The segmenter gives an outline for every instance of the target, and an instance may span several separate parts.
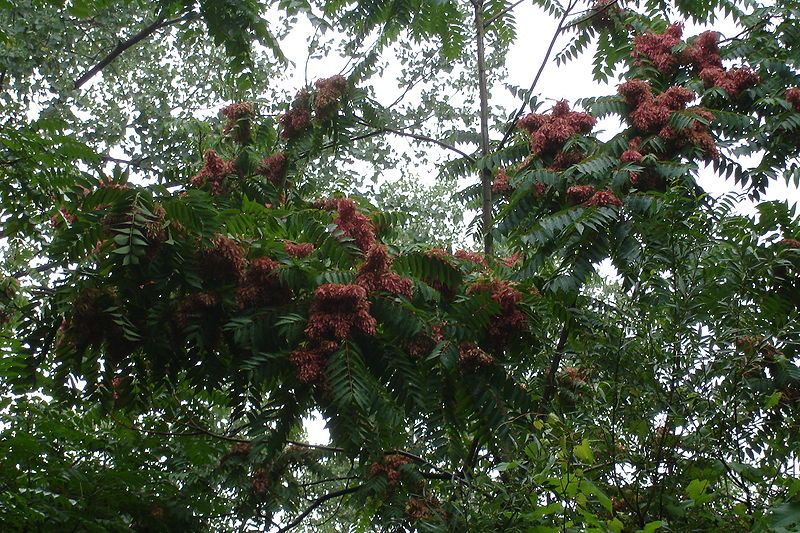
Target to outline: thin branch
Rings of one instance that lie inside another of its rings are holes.
[[[320,450],[340,453],[344,453],[346,451],[342,448],[337,447],[322,445],[318,445],[296,441],[290,440],[286,443],[294,446]]]
[[[486,27],[483,20],[483,7],[480,2],[474,1],[474,24],[476,32],[478,83],[480,106],[480,153],[482,158],[488,157],[490,149],[489,128],[489,116],[487,66],[485,55],[485,33]],[[484,253],[490,258],[493,254],[493,236],[492,229],[493,223],[492,200],[492,171],[484,164],[480,172],[482,204],[481,209],[481,218],[483,229]]]
[[[516,123],[527,105],[527,101],[530,97],[539,81],[544,70],[548,62],[553,49],[558,38],[564,29],[564,23],[577,2],[573,1],[567,7],[562,16],[552,37],[543,59],[526,95],[525,99],[513,118],[510,123],[497,149],[499,151],[503,147],[510,137],[516,127]]]
[[[460,155],[472,163],[476,162],[475,158],[454,146],[440,140],[434,138],[419,134],[408,132],[387,127],[382,127],[381,130],[385,132],[394,134],[400,136],[411,138],[421,141],[435,144],[441,147],[454,152]]]
[[[555,386],[556,374],[560,365],[564,349],[569,336],[569,332],[570,318],[568,317],[565,321],[556,347],[554,356],[551,362],[547,377],[544,391],[537,410],[540,416],[547,412],[546,408],[555,391]]]
[[[573,22],[564,26],[563,31],[570,29],[575,26],[590,21],[596,17],[600,16],[604,13],[611,7],[617,4],[618,0],[613,0],[603,5],[600,9],[591,8],[577,13],[576,12],[576,16],[582,13],[592,13],[588,16],[584,17],[578,19]]]
[[[297,526],[310,514],[317,508],[329,500],[357,492],[363,486],[359,485],[359,486],[345,488],[322,496],[313,501],[309,507],[285,526],[278,531],[278,533],[283,533],[292,529]]]
[[[116,59],[123,53],[130,48],[149,37],[160,29],[170,26],[195,17],[195,13],[191,12],[180,17],[166,21],[162,15],[154,22],[137,33],[125,41],[118,43],[116,47],[103,59],[74,82],[73,90],[77,90]]]
[[[505,8],[498,13],[494,15],[489,18],[483,23],[484,29],[488,28],[492,23],[512,10],[520,4],[526,0],[518,0]]]

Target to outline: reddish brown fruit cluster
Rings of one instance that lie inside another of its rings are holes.
[[[588,201],[594,195],[596,191],[595,187],[590,185],[576,185],[569,187],[566,191],[566,195],[570,204],[575,205]]]
[[[237,242],[223,235],[217,235],[212,239],[211,247],[205,249],[200,252],[200,275],[207,283],[218,283],[222,284],[238,282],[242,278],[246,266],[245,251]]]
[[[343,75],[335,75],[329,78],[321,79],[315,81],[315,86],[317,90],[314,105],[314,110],[317,120],[323,120],[328,118],[336,112],[342,99],[348,91],[348,81]]]
[[[224,127],[223,132],[228,132],[233,128],[240,119],[252,117],[254,113],[254,109],[252,103],[248,102],[236,102],[224,107],[221,111],[221,113],[228,121]]]
[[[549,157],[556,157],[570,137],[580,133],[586,134],[590,132],[596,123],[596,119],[587,113],[571,111],[567,102],[563,99],[553,107],[549,115],[532,113],[519,119],[516,126],[529,132],[531,150],[533,154],[542,158]],[[570,160],[575,158],[570,156]]]
[[[233,103],[223,108],[221,112],[227,121],[223,128],[223,133],[233,132],[234,139],[240,143],[247,143],[251,138],[251,125],[250,120],[254,115],[254,108],[251,102],[240,102]]]
[[[71,213],[65,208],[61,207],[55,215],[51,216],[50,221],[51,226],[55,228],[60,228],[65,222],[69,225],[75,224],[77,217]]]
[[[375,463],[370,466],[369,472],[371,476],[384,475],[387,479],[388,485],[393,488],[401,481],[402,475],[400,468],[404,465],[412,463],[411,459],[401,454],[386,454],[379,463]]]
[[[795,111],[800,111],[800,87],[794,87],[786,90],[785,94],[785,98],[793,107]]]
[[[359,332],[370,336],[375,334],[377,322],[369,313],[369,303],[366,290],[362,286],[358,285],[324,284],[316,289],[309,313],[308,324],[305,331],[308,337],[314,340],[346,339],[354,332]]]
[[[252,445],[247,442],[236,442],[223,456],[220,461],[221,465],[233,458],[241,458],[239,459],[247,458],[250,454],[252,450]]]
[[[519,263],[522,257],[520,252],[516,252],[510,256],[501,258],[497,258],[501,263],[510,268],[514,267],[515,265]]]
[[[369,292],[378,291],[384,291],[399,296],[403,296],[410,299],[413,294],[413,284],[410,279],[402,277],[398,274],[389,270],[393,261],[384,245],[374,244],[366,254],[364,263],[360,268],[355,281]]]
[[[666,125],[672,112],[685,109],[687,104],[695,99],[695,94],[686,88],[678,86],[672,86],[657,97],[653,95],[650,85],[646,80],[632,79],[621,84],[618,88],[618,92],[625,98],[626,102],[632,109],[629,116],[632,123],[639,131],[657,131]]]
[[[219,298],[214,294],[210,292],[201,292],[190,295],[179,304],[175,312],[174,318],[175,324],[179,330],[185,330],[189,323],[190,317],[195,314],[206,314],[216,309],[219,303]]]
[[[586,204],[587,206],[602,207],[620,207],[623,205],[621,200],[612,192],[607,190],[596,192]]]
[[[564,369],[562,377],[564,384],[570,387],[575,388],[581,387],[587,384],[588,380],[587,376],[581,369],[574,367],[568,367]]]
[[[589,16],[589,21],[592,27],[599,31],[607,30],[614,27],[614,19],[619,16],[622,12],[621,8],[617,4],[617,0],[595,0],[591,8]]]
[[[478,282],[468,287],[466,293],[471,294],[488,293],[493,301],[497,302],[500,307],[500,315],[493,316],[488,331],[488,340],[497,347],[502,347],[512,337],[527,329],[528,325],[528,317],[520,310],[518,305],[522,298],[522,294],[511,286],[509,282],[501,280],[494,280],[485,282]]]
[[[411,497],[407,501],[405,507],[405,513],[412,521],[420,521],[429,519],[432,515],[431,511],[427,503],[424,499]]]
[[[280,285],[277,273],[280,263],[266,257],[261,257],[250,262],[243,277],[243,282],[236,291],[236,303],[241,308],[269,306],[285,302],[288,298],[288,291]]]
[[[708,31],[701,34],[688,44],[682,53],[674,54],[671,49],[681,42],[682,24],[673,24],[667,28],[664,34],[649,33],[636,37],[632,54],[640,63],[642,57],[647,58],[660,72],[669,73],[679,64],[690,65],[699,75],[707,87],[718,86],[735,98],[743,91],[760,83],[760,77],[748,67],[724,70],[719,50],[717,32]]]
[[[683,62],[691,64],[696,72],[700,72],[707,68],[722,68],[722,63],[718,43],[719,36],[716,32],[710,31],[706,31],[697,36],[694,40],[687,45],[683,52],[681,57]]]
[[[105,289],[95,288],[88,288],[81,292],[72,305],[72,316],[68,323],[64,323],[64,330],[69,336],[77,350],[82,351],[89,347],[98,348],[106,338],[107,333],[118,328],[105,310],[114,305],[114,294]]]
[[[284,244],[284,249],[287,254],[296,258],[304,258],[308,256],[313,252],[315,248],[312,243],[297,243],[286,241]]]
[[[368,218],[358,211],[356,204],[352,199],[346,198],[334,198],[315,202],[315,206],[322,209],[330,210],[335,209],[338,211],[338,215],[334,222],[346,235],[354,240],[359,249],[366,253],[371,248],[375,241],[375,231],[371,222]]]
[[[635,137],[631,139],[630,138],[627,149],[623,152],[620,158],[620,163],[638,163],[642,161],[643,156],[641,152],[639,152],[639,148],[641,140],[639,137]]]
[[[489,366],[494,363],[494,358],[475,344],[471,342],[462,342],[459,346],[459,366],[468,370],[473,370],[484,367]]]
[[[225,177],[234,172],[234,167],[233,162],[222,159],[213,149],[208,149],[204,155],[204,166],[199,172],[190,179],[191,186],[200,187],[206,183],[211,184],[212,193],[217,195],[225,193],[224,181]]]
[[[718,155],[718,150],[716,144],[708,131],[707,125],[699,121],[693,121],[688,127],[680,130],[668,125],[661,129],[659,135],[666,143],[669,150],[674,151],[686,146],[693,146],[699,149],[706,159],[715,159]],[[690,111],[698,117],[710,122],[714,119],[714,115],[710,112],[702,108],[691,108]]]
[[[669,25],[664,34],[656,34],[650,31],[635,38],[632,56],[637,59],[637,63],[641,64],[641,57],[647,58],[659,71],[667,73],[674,69],[678,63],[678,59],[672,52],[672,48],[681,42],[683,27],[680,23]]]
[[[289,362],[294,366],[297,379],[302,383],[307,384],[317,383],[321,381],[324,376],[324,370],[327,359],[331,355],[338,349],[338,343],[331,341],[323,341],[314,346],[301,348],[292,352],[289,357]]]
[[[495,194],[506,194],[512,191],[509,181],[509,177],[506,173],[505,168],[500,168],[498,171],[492,184],[492,192]]]
[[[268,488],[269,484],[269,476],[267,471],[262,468],[258,468],[253,474],[250,480],[252,490],[255,494],[260,495],[265,494]]]
[[[687,145],[696,146],[707,157],[715,157],[718,151],[706,125],[698,120],[693,121],[690,126],[682,130],[677,130],[667,122],[673,112],[685,110],[687,105],[695,98],[694,92],[679,86],[672,86],[658,96],[654,96],[648,81],[634,79],[625,82],[618,87],[618,91],[632,109],[629,115],[630,121],[637,130],[644,132],[654,132],[665,141],[672,151]],[[714,117],[709,111],[699,108],[694,108],[690,111],[700,118],[710,122]]]
[[[716,86],[721,88],[733,97],[737,97],[743,91],[759,84],[761,80],[759,75],[748,67],[736,68],[727,70],[716,67],[705,68],[700,74],[700,77],[703,81],[706,87]]]
[[[465,250],[458,250],[454,253],[454,257],[464,261],[467,261],[483,268],[488,268],[488,264],[485,258],[482,254]]]
[[[536,182],[532,189],[532,193],[535,198],[542,198],[547,194],[548,187],[545,183],[541,182]]]
[[[785,238],[777,242],[777,246],[778,245],[785,248],[796,249],[800,249],[800,240],[789,238]]]
[[[289,163],[287,154],[283,152],[279,152],[264,158],[261,162],[257,171],[261,175],[265,177],[270,183],[277,187],[282,187],[286,177]]]

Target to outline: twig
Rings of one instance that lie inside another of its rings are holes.
[[[546,382],[544,391],[537,410],[540,416],[549,411],[545,409],[555,391],[555,377],[561,362],[563,355],[563,351],[569,336],[569,330],[570,318],[568,317],[565,321],[556,347],[554,356],[551,362]]]
[[[527,100],[533,92],[548,62],[556,41],[564,28],[564,24],[572,9],[576,4],[576,0],[568,5],[562,16],[552,37],[544,57],[534,78],[522,104],[511,121],[504,135],[497,148],[498,152],[502,148],[510,137],[516,126],[517,119],[522,115],[527,104]]]
[[[277,532],[279,533],[283,533],[297,526],[311,513],[318,507],[330,499],[341,497],[356,492],[361,489],[361,485],[353,487],[350,487],[321,496],[312,502],[310,506],[293,520]]]
[[[137,33],[125,41],[118,43],[116,47],[103,59],[74,82],[73,90],[77,90],[127,50],[147,38],[160,29],[195,17],[195,13],[191,12],[180,17],[166,21],[162,15],[154,22]]]

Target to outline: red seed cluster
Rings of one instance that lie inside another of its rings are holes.
[[[65,207],[61,207],[55,215],[51,216],[50,221],[51,226],[55,228],[60,228],[63,224],[65,220],[69,226],[76,222],[77,218],[74,214],[70,213]]]
[[[246,265],[245,250],[237,242],[223,235],[217,235],[212,240],[211,247],[205,249],[200,252],[200,275],[207,283],[231,283],[238,282],[244,273]]]
[[[369,472],[371,476],[384,475],[387,479],[389,487],[395,487],[401,481],[402,475],[400,468],[404,465],[412,463],[411,459],[401,454],[386,454],[379,463],[375,463],[370,466]]]
[[[510,268],[514,267],[521,259],[521,253],[517,252],[510,256],[501,258],[497,258],[501,263]]]
[[[672,52],[672,48],[681,42],[683,27],[680,23],[669,25],[664,34],[656,34],[649,31],[643,35],[637,36],[634,41],[633,56],[641,64],[641,59],[646,58],[660,71],[665,73],[674,69],[678,63],[678,59]]]
[[[568,139],[574,135],[581,133],[589,133],[596,123],[596,119],[587,113],[571,111],[566,100],[560,100],[552,109],[549,115],[531,113],[519,119],[516,126],[525,130],[530,134],[531,153],[540,157],[556,157]]]
[[[242,118],[252,117],[254,113],[254,109],[252,103],[248,102],[237,102],[224,107],[221,111],[221,113],[228,121],[224,127],[223,131],[226,132],[230,131],[236,124]]]
[[[722,63],[718,43],[719,36],[716,32],[710,31],[706,31],[697,36],[694,40],[687,45],[682,54],[682,61],[693,66],[694,70],[698,73],[707,68],[722,68]]]
[[[710,31],[704,32],[688,43],[682,53],[673,54],[672,48],[681,42],[682,27],[679,23],[669,26],[664,34],[654,34],[649,32],[636,38],[632,55],[639,63],[643,57],[648,59],[660,72],[669,73],[679,64],[690,65],[708,87],[718,86],[735,98],[743,91],[760,83],[760,77],[748,67],[729,69],[723,68],[718,42],[718,33]]]
[[[72,315],[69,321],[63,324],[68,332],[75,346],[79,351],[90,347],[99,348],[106,338],[106,334],[116,327],[111,317],[104,311],[113,305],[113,294],[107,290],[96,288],[89,288],[82,291],[72,304]]]
[[[278,152],[264,158],[259,165],[257,172],[268,180],[272,184],[277,187],[282,187],[287,174],[289,161],[286,153],[282,152]]]
[[[488,268],[488,264],[485,258],[482,254],[465,250],[458,250],[454,253],[454,257],[455,257],[464,261],[467,261],[483,268]]]
[[[659,137],[664,140],[669,151],[676,151],[685,146],[693,146],[699,149],[706,159],[715,159],[718,155],[718,150],[716,144],[710,134],[706,125],[702,122],[696,120],[691,123],[689,127],[679,130],[669,125],[662,128],[659,133]],[[710,112],[701,108],[690,109],[695,115],[708,121],[713,121],[714,115]]]
[[[346,235],[354,240],[359,249],[366,253],[371,248],[375,241],[375,231],[371,222],[368,218],[358,211],[356,204],[352,199],[346,198],[336,198],[314,202],[316,207],[328,210],[336,209],[338,213],[338,217],[334,221],[337,225]]]
[[[736,68],[727,70],[720,68],[713,67],[704,69],[699,75],[707,87],[717,86],[721,88],[734,98],[747,89],[755,86],[760,83],[760,76],[748,67]]]
[[[248,457],[252,451],[252,445],[247,442],[236,442],[222,458],[220,462],[224,463],[233,458],[238,458],[242,459]]]
[[[341,100],[348,90],[348,81],[343,75],[335,75],[329,78],[315,80],[316,94],[314,105],[314,109],[315,115],[318,120],[324,120],[334,114],[338,108]]]
[[[358,332],[368,335],[375,335],[377,322],[369,313],[369,303],[366,290],[359,285],[325,284],[316,289],[309,313],[308,324],[305,331],[308,337],[314,340],[346,339],[354,332]]]
[[[588,381],[588,379],[584,371],[578,368],[574,367],[568,367],[564,369],[563,376],[563,380],[566,385],[576,388],[586,385]]]
[[[614,18],[620,15],[622,11],[617,4],[617,0],[595,0],[590,10],[589,21],[592,27],[599,31],[610,29],[614,27]]]
[[[492,192],[495,194],[506,194],[512,191],[509,181],[509,177],[506,173],[505,168],[500,168],[498,171],[492,184]]]
[[[384,291],[399,296],[403,296],[410,299],[413,294],[413,284],[411,280],[403,277],[396,273],[389,270],[393,261],[384,245],[374,244],[366,254],[364,263],[360,268],[355,281],[369,292],[378,291]]]
[[[640,137],[635,137],[631,139],[630,138],[627,149],[623,152],[620,158],[620,163],[638,163],[642,161],[643,156],[641,152],[639,152],[639,148],[641,141]]]
[[[252,491],[258,495],[262,495],[266,492],[269,485],[269,477],[267,471],[264,469],[257,469],[252,476],[250,480]]]
[[[312,243],[297,243],[286,241],[284,244],[284,249],[287,254],[296,258],[304,258],[308,256],[313,252],[315,248]]]
[[[694,100],[695,94],[688,89],[678,86],[672,86],[657,97],[653,95],[650,85],[646,80],[632,79],[621,84],[618,88],[618,92],[624,97],[626,102],[632,109],[629,115],[631,122],[638,130],[646,132],[659,130],[666,125],[672,112],[685,109],[687,104]]]
[[[469,295],[473,294],[486,293],[490,294],[492,300],[500,304],[500,314],[493,317],[487,333],[489,342],[501,348],[513,336],[525,330],[528,326],[528,317],[519,309],[518,305],[522,298],[522,294],[511,286],[509,282],[501,280],[490,280],[492,281],[477,282],[468,287],[466,293]]]
[[[281,286],[276,272],[280,266],[278,262],[266,257],[260,257],[250,262],[244,275],[242,284],[238,287],[236,295],[236,303],[241,308],[269,306],[284,302],[288,297],[287,290]]]
[[[293,108],[280,117],[279,123],[282,127],[281,133],[281,137],[285,139],[293,139],[298,137],[308,129],[311,121],[311,115],[309,110],[305,108]]]
[[[219,302],[219,298],[214,294],[210,292],[202,292],[190,295],[179,304],[175,312],[174,318],[175,324],[179,330],[185,330],[189,324],[189,320],[192,315],[199,313],[205,313],[216,308]]]
[[[289,355],[289,362],[293,365],[297,379],[302,383],[306,384],[319,383],[324,376],[324,370],[328,357],[338,349],[338,343],[331,341],[323,341],[311,347],[298,348]]]
[[[541,182],[536,182],[532,189],[533,196],[536,198],[542,198],[547,194],[548,187],[545,183]]]
[[[462,342],[459,346],[459,364],[464,368],[468,370],[472,370],[488,366],[494,363],[494,358],[475,344],[470,342]]]
[[[785,238],[776,243],[780,246],[791,249],[800,249],[800,241],[795,239],[789,238]]]
[[[249,141],[251,137],[251,129],[250,120],[254,114],[254,108],[251,102],[240,102],[233,103],[223,108],[221,112],[224,117],[226,117],[227,121],[223,128],[223,133],[228,133],[233,131],[235,140],[241,143]]]
[[[623,205],[620,199],[615,196],[613,192],[606,190],[596,192],[587,203],[586,206],[607,207],[620,207]]]
[[[800,87],[793,87],[786,90],[785,94],[785,98],[793,107],[796,111],[800,111]]]
[[[206,183],[210,183],[213,194],[223,194],[225,190],[223,183],[224,178],[228,175],[234,173],[234,167],[233,162],[222,159],[214,149],[208,149],[204,155],[204,166],[199,172],[190,179],[191,186],[200,187]]]
[[[590,185],[575,185],[569,187],[566,191],[567,198],[570,204],[575,205],[588,201],[594,195],[596,191],[595,187]]]

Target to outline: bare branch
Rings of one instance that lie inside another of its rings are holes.
[[[123,53],[130,48],[149,37],[160,29],[194,18],[195,14],[191,12],[180,17],[166,21],[162,15],[157,20],[134,35],[125,41],[121,42],[103,59],[74,82],[73,90],[77,90],[116,59]]]
[[[304,519],[317,508],[329,500],[357,492],[361,487],[361,485],[353,487],[349,487],[321,496],[312,502],[308,508],[285,526],[278,531],[278,533],[283,533],[292,529],[301,524]]]

